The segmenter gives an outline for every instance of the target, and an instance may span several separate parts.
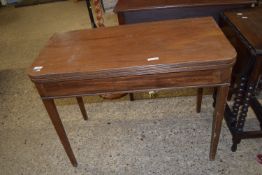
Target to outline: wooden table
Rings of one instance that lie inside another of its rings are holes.
[[[112,27],[89,30],[82,30],[56,34],[52,37],[28,71],[29,76],[35,84],[53,124],[68,156],[73,166],[77,166],[77,162],[69,142],[55,105],[54,98],[77,97],[82,113],[85,114],[84,106],[80,97],[84,95],[95,95],[109,93],[116,93],[131,92],[190,87],[218,87],[217,101],[214,114],[212,134],[210,150],[210,160],[214,160],[218,144],[226,99],[230,82],[232,67],[235,61],[236,52],[212,18],[208,17],[206,18],[201,18],[182,20],[178,20]],[[87,120],[87,115],[83,117]]]
[[[147,0],[119,0],[114,10],[117,13],[119,22],[121,24],[128,24],[142,22],[159,20],[172,19],[178,19],[192,17],[213,16],[218,22],[220,13],[226,10],[232,9],[247,8],[255,5],[258,2],[255,0],[151,0],[153,1]]]
[[[119,0],[114,10],[118,16],[118,20],[120,25],[127,24],[131,24],[145,22],[162,20],[171,19],[179,19],[191,17],[211,16],[220,24],[220,15],[223,11],[231,9],[241,9],[253,7],[258,2],[255,0],[156,0],[152,1],[144,0]],[[203,92],[203,88],[197,88],[197,101],[196,110],[198,113],[201,111],[201,107]],[[134,100],[133,94],[130,94],[130,100]],[[230,93],[229,98],[231,98],[232,92],[232,88],[230,88]]]
[[[241,139],[258,138],[262,138],[262,108],[260,104],[254,95],[257,83],[261,74],[262,62],[262,7],[258,7],[247,10],[240,10],[236,11],[226,12],[222,15],[223,19],[222,27],[225,33],[237,50],[238,54],[237,62],[233,72],[233,79],[235,79],[238,84],[232,110],[227,106],[225,118],[228,126],[233,136],[233,140],[232,151],[236,151],[237,147],[241,140]],[[244,131],[244,126],[248,110],[250,104],[255,113],[260,124],[260,130],[256,131]]]

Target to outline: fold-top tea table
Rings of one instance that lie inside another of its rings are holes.
[[[85,119],[87,118],[81,96],[86,95],[95,95],[107,93],[116,93],[155,90],[190,87],[217,87],[218,90],[213,122],[210,151],[210,159],[214,160],[220,135],[221,127],[231,74],[232,67],[235,61],[236,53],[213,19],[208,17],[191,19],[180,20],[121,26],[88,30],[81,30],[68,32],[64,33],[54,34],[28,71],[29,76],[35,84],[58,135],[73,166],[77,166],[77,162],[64,129],[54,102],[54,98],[77,97],[80,107]]]

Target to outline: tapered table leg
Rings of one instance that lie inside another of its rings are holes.
[[[86,120],[88,119],[87,112],[86,112],[84,104],[83,99],[82,97],[76,97],[79,107],[81,111],[82,115],[85,121]]]
[[[133,93],[129,93],[129,97],[130,101],[134,101],[134,94]]]
[[[201,106],[203,94],[203,88],[198,88],[197,91],[197,101],[196,112],[199,113],[201,112]]]
[[[224,112],[226,104],[229,87],[227,86],[217,87],[217,92],[215,108],[213,117],[212,132],[211,137],[210,154],[209,153],[210,160],[214,160],[215,158],[218,144],[221,130],[223,117],[224,117]]]
[[[213,106],[214,108],[216,104],[217,92],[217,87],[214,87],[213,92],[213,97],[212,95],[213,99]]]
[[[67,136],[60,118],[56,107],[53,99],[43,99],[43,102],[45,106],[51,120],[57,133],[64,148],[70,160],[71,164],[75,167],[77,166],[77,162],[71,147]]]

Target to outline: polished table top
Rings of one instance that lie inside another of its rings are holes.
[[[228,5],[233,4],[231,5],[240,4],[245,4],[256,3],[256,0],[151,0],[153,1],[147,0],[118,0],[118,2],[115,8],[115,12],[129,11],[138,10],[142,10],[156,8],[181,7],[201,6],[218,5]]]
[[[128,75],[138,75],[160,73],[173,72],[198,69],[209,69],[213,66],[228,64],[233,64],[236,53],[231,45],[215,22],[211,17],[176,20],[112,27],[89,30],[81,30],[56,34],[55,33],[28,71],[32,80],[43,80],[65,78],[63,79],[83,76],[87,79],[113,77]]]
[[[262,54],[262,8],[260,7],[256,7],[258,8],[254,8],[246,10],[242,10],[226,12],[223,14],[236,29],[247,41],[255,50],[258,54]]]

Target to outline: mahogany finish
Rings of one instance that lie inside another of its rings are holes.
[[[230,48],[232,47],[219,28],[211,18],[202,18],[200,19],[172,20],[163,22],[156,22],[152,23],[101,28],[93,30],[82,30],[63,33],[53,35],[31,67],[28,75],[36,82],[49,82],[61,80],[105,78],[132,75],[140,75],[156,73],[162,73],[192,70],[199,69],[208,69],[212,66],[226,65],[232,63],[232,58],[236,53]],[[39,71],[34,71],[33,68],[41,66],[44,67]],[[153,57],[158,57],[160,60],[147,61]],[[105,48],[111,52],[104,52]]]
[[[197,99],[196,112],[199,113],[201,112],[201,108],[203,93],[203,88],[198,88],[197,91]]]
[[[247,8],[252,6],[257,3],[256,0],[155,0],[151,1],[147,0],[119,0],[114,10],[118,15],[119,23],[122,24],[129,23],[127,24],[133,23],[151,21],[158,20],[171,19],[175,19],[193,17],[213,16],[218,22],[219,18],[219,13],[220,13],[226,10],[232,9]]]
[[[235,79],[238,84],[235,94],[234,104],[231,111],[227,105],[225,118],[228,126],[233,136],[233,140],[232,151],[236,151],[237,147],[241,140],[241,139],[256,138],[262,137],[262,107],[255,97],[254,92],[262,70],[262,8],[260,7],[247,10],[242,10],[227,12],[222,15],[224,21],[222,26],[225,33],[235,47],[238,53],[237,63],[233,71],[233,79]],[[259,131],[245,131],[244,127],[249,105],[251,106],[255,113],[259,122],[260,122],[261,130]]]
[[[232,67],[235,61],[236,53],[235,51],[213,19],[209,17],[201,18],[157,22],[141,24],[120,26],[90,30],[82,30],[63,33],[54,35],[39,55],[39,56],[29,69],[28,73],[30,78],[35,84],[43,100],[47,110],[63,145],[73,165],[77,165],[76,161],[56,109],[53,99],[73,96],[94,95],[112,93],[130,93],[138,91],[146,91],[160,89],[165,89],[191,87],[218,87],[217,101],[218,100],[215,110],[210,151],[210,159],[214,161],[221,128],[222,116],[226,102],[227,91],[230,84],[230,80]],[[82,100],[78,100],[81,108],[83,107]],[[83,109],[81,113],[85,113]]]
[[[88,120],[87,112],[86,112],[83,99],[82,97],[76,97],[80,110],[82,114],[84,120]]]
[[[241,4],[253,3],[256,1],[250,0],[156,0],[152,1],[142,0],[118,0],[118,3],[115,9],[119,11],[125,11],[142,10],[156,8],[163,8],[182,7],[202,6],[218,5],[222,5]]]
[[[218,88],[216,94],[216,101],[214,115],[212,127],[212,133],[218,133],[218,135],[214,134],[211,135],[210,153],[209,156],[211,160],[215,157],[218,144],[221,128],[224,115],[224,111],[226,104],[229,87],[224,87],[226,88]]]
[[[129,24],[134,23],[154,21],[159,20],[174,19],[178,19],[192,17],[209,16],[213,16],[219,24],[219,14],[226,10],[231,9],[239,9],[248,8],[252,6],[256,3],[256,0],[156,0],[152,1],[144,0],[118,0],[115,10],[118,16],[119,24]],[[203,89],[197,89],[197,112],[201,112],[201,104],[203,92]],[[232,91],[231,89],[229,98],[231,97]]]

